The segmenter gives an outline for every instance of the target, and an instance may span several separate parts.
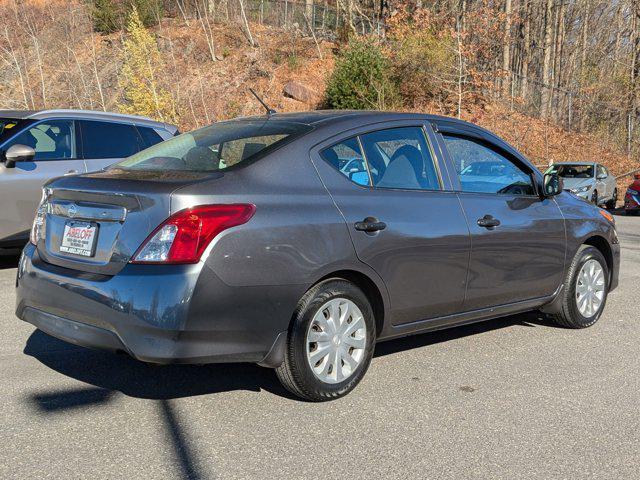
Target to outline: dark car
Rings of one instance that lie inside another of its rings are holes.
[[[47,183],[29,243],[19,263],[17,283],[17,315],[45,332],[76,344],[125,352],[147,363],[253,362],[275,369],[282,383],[297,396],[316,401],[337,398],[352,390],[367,370],[376,342],[536,309],[549,313],[561,325],[578,329],[595,324],[603,311],[608,292],[617,286],[620,251],[613,219],[608,213],[567,193],[556,175],[543,176],[522,155],[490,132],[461,121],[428,115],[333,111],[263,116],[223,122],[165,141],[101,172],[61,178]],[[490,168],[466,167],[488,161]],[[344,170],[345,160],[360,159]]]
[[[636,173],[634,176],[634,181],[628,188],[625,197],[625,213],[631,215],[638,215],[640,212],[640,173]]]

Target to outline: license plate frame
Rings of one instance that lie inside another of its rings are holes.
[[[98,224],[94,222],[69,220],[65,222],[59,250],[63,253],[70,254],[86,258],[94,257],[96,248],[99,231]],[[77,232],[73,229],[79,229]]]

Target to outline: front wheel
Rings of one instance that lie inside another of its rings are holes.
[[[592,203],[597,206],[598,206],[598,195],[597,191],[594,191],[592,194],[591,199],[591,203]]]
[[[357,286],[345,280],[336,279],[323,282],[310,289],[300,301],[295,313],[289,330],[284,362],[276,369],[276,373],[283,386],[295,395],[310,401],[323,401],[336,399],[352,391],[364,376],[372,357],[376,335],[373,311],[367,297]]]
[[[563,301],[560,313],[553,315],[555,322],[569,328],[586,328],[596,323],[602,314],[607,298],[609,282],[609,274],[607,264],[599,250],[591,246],[582,245],[576,254],[566,276],[562,293]]]

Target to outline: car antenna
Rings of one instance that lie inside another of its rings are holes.
[[[270,116],[277,113],[276,111],[270,108],[254,90],[250,87],[249,86],[249,90],[265,109],[267,113],[268,116]]]

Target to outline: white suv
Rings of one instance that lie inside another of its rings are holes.
[[[73,110],[17,111],[0,110],[0,193],[3,207],[0,211],[0,249],[22,247],[27,241],[35,210],[41,197],[41,188],[44,182],[54,177],[99,170],[152,145],[172,137],[179,132],[176,126],[154,121],[148,118],[113,113]]]

